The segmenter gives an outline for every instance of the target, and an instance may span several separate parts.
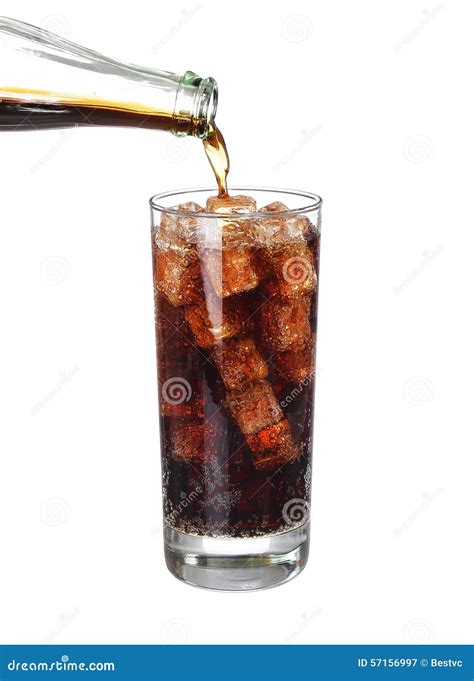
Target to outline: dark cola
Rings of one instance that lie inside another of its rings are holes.
[[[309,504],[311,469],[311,450],[319,260],[319,232],[304,215],[283,215],[287,207],[276,202],[260,209],[260,217],[254,220],[255,202],[248,196],[225,196],[208,198],[205,212],[229,215],[213,222],[200,217],[203,208],[191,202],[177,207],[183,213],[175,215],[163,212],[160,224],[152,235],[162,450],[165,524],[187,533],[211,536],[253,537],[289,530],[286,511],[295,499],[300,504]]]

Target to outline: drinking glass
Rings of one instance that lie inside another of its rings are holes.
[[[211,589],[233,591],[264,589],[287,581],[303,570],[308,558],[316,336],[319,266],[321,198],[310,193],[288,190],[238,187],[230,189],[231,204],[213,197],[215,190],[205,189],[165,192],[151,198],[153,263],[162,469],[165,556],[169,570],[183,582]]]

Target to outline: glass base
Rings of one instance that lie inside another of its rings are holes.
[[[224,591],[244,591],[265,589],[285,583],[300,573],[305,567],[309,552],[309,523],[281,534],[246,539],[238,538],[216,538],[186,534],[164,525],[165,557],[168,569],[174,576],[188,584],[208,589]]]

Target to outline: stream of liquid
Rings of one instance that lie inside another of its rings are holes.
[[[227,180],[230,164],[229,157],[225,141],[219,129],[215,128],[210,133],[203,143],[205,152],[216,179],[218,187],[218,193],[219,197],[224,198],[228,196],[227,189]]]

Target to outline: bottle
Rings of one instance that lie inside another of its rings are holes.
[[[180,136],[191,135],[205,140],[215,134],[215,116],[217,104],[217,84],[213,78],[201,78],[189,70],[182,76],[167,72],[120,62],[78,45],[40,28],[12,19],[0,17],[0,130],[31,130],[100,125],[141,127],[166,130]]]

